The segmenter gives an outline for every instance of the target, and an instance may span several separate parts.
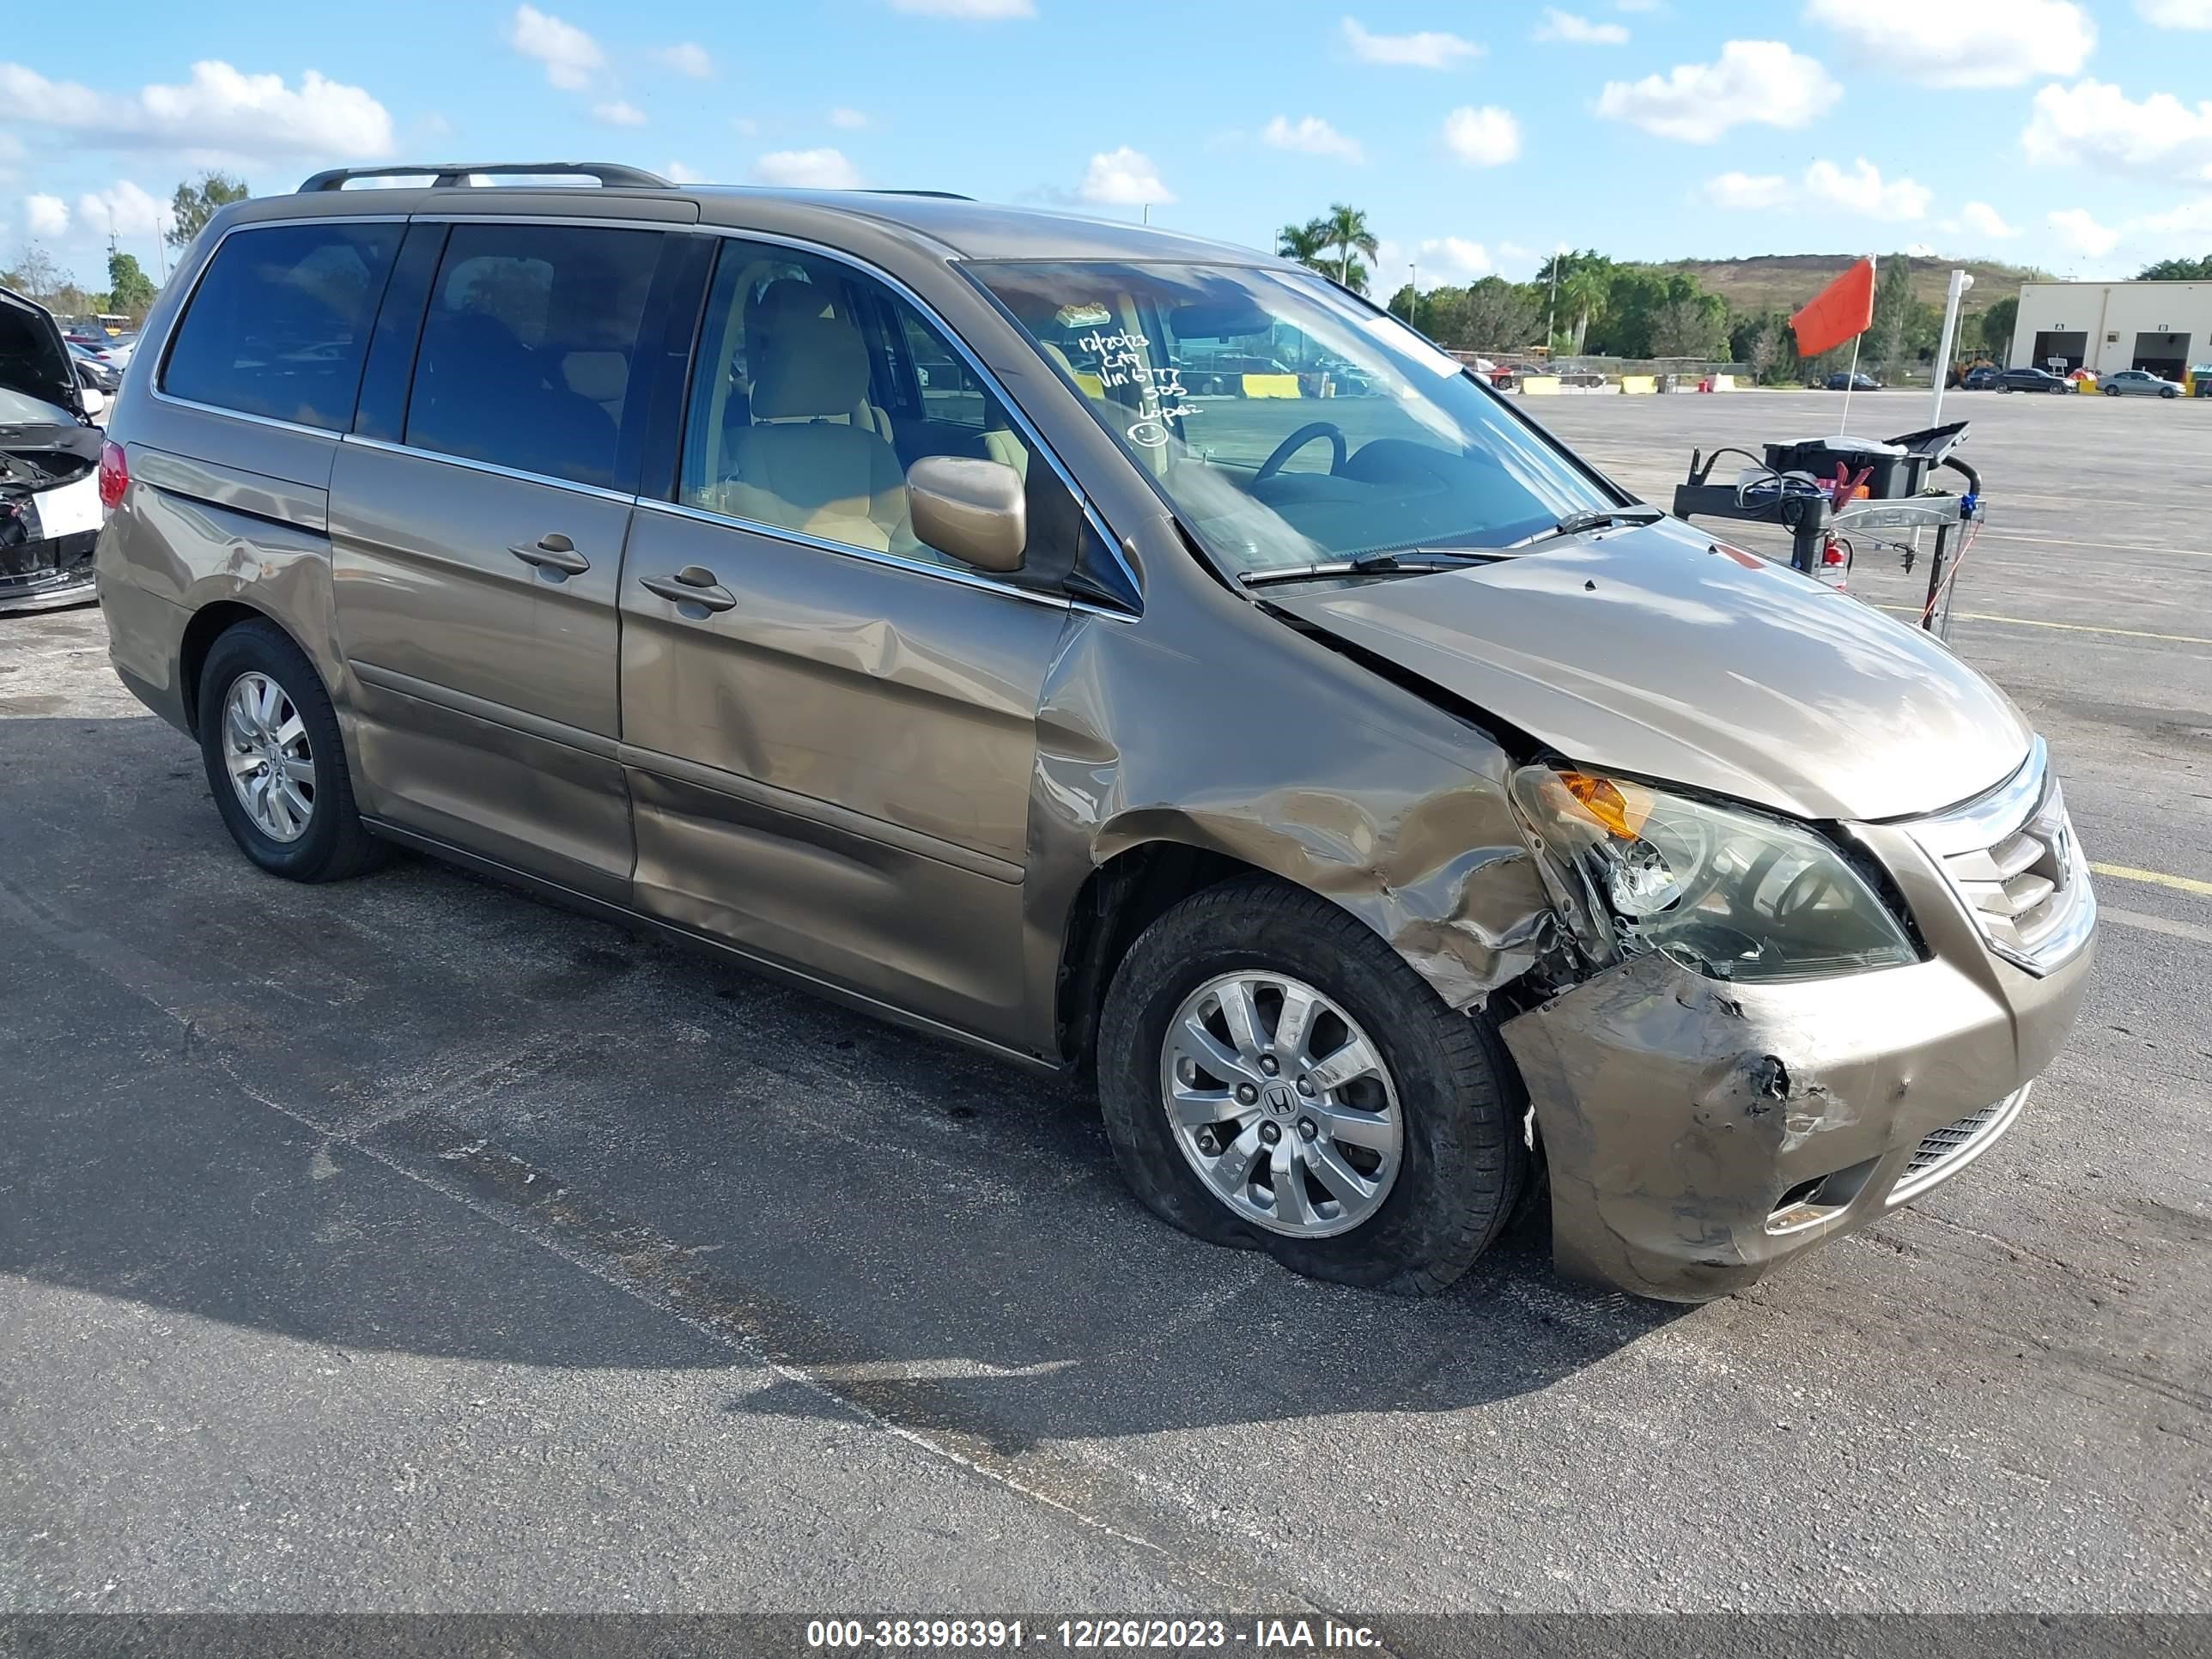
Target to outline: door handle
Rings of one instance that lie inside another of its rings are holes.
[[[548,533],[533,544],[515,544],[508,550],[519,560],[537,568],[555,570],[568,574],[580,574],[589,568],[589,561],[575,550],[570,538],[558,532]]]
[[[556,532],[548,533],[533,544],[515,544],[508,550],[519,559],[537,568],[556,570],[567,574],[579,574],[589,568],[589,561],[574,549],[573,542],[565,535]]]
[[[696,605],[708,611],[724,611],[736,607],[738,596],[718,582],[713,572],[699,565],[690,565],[673,576],[640,578],[641,585],[651,592],[682,605]]]

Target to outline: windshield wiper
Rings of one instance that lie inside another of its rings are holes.
[[[1462,568],[1469,563],[1485,562],[1496,556],[1489,551],[1461,553],[1449,550],[1420,550],[1407,554],[1377,551],[1346,559],[1315,562],[1304,564],[1248,570],[1238,574],[1237,580],[1248,588],[1296,580],[1336,577],[1428,574]]]
[[[1547,540],[1574,536],[1614,525],[1632,526],[1656,523],[1667,516],[1661,509],[1645,505],[1590,509],[1566,515],[1552,528],[1511,544],[1516,548],[1532,545]]]

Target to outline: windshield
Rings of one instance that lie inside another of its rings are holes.
[[[77,417],[72,411],[0,385],[0,425],[79,425]]]
[[[1389,316],[1374,312],[1316,276],[1264,268],[1076,262],[971,264],[970,268],[1080,390],[1102,422],[1156,481],[1206,547],[1233,572],[1259,571],[1413,549],[1497,549],[1546,532],[1571,514],[1616,505],[1597,484],[1462,374],[1462,365]]]

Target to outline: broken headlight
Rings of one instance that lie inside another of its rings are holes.
[[[1920,957],[1898,918],[1834,844],[1808,829],[1744,810],[1716,805],[1632,781],[1540,764],[1519,769],[1513,779],[1514,797],[1530,828],[1548,885],[1589,953],[1601,965],[1656,950],[1698,974],[1747,981],[1812,978],[1909,963]]]

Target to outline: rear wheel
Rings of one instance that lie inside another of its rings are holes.
[[[1388,945],[1352,916],[1312,894],[1262,877],[1211,888],[1170,910],[1142,934],[1119,967],[1107,996],[1099,1038],[1099,1087],[1108,1135],[1126,1179],[1155,1213],[1207,1242],[1262,1249],[1301,1274],[1403,1294],[1431,1294],[1449,1285],[1481,1254],[1510,1216],[1528,1171],[1520,1126],[1526,1097],[1487,1016],[1453,1012]]]
[[[349,878],[380,862],[386,848],[364,828],[356,807],[334,709],[311,663],[293,641],[271,621],[258,620],[238,623],[217,637],[203,665],[197,720],[208,781],[220,813],[240,849],[260,867],[293,880],[317,882]]]

